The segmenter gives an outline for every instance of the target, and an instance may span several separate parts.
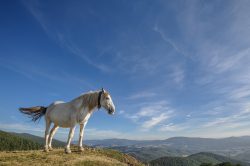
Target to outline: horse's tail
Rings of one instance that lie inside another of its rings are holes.
[[[45,115],[47,108],[47,107],[40,106],[36,106],[36,107],[23,108],[19,108],[19,110],[20,112],[25,114],[29,116],[31,119],[32,117],[32,121],[34,121],[34,122],[38,120],[43,116]]]

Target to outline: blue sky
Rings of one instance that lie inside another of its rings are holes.
[[[145,0],[71,1],[41,1],[37,0],[23,1],[13,1],[0,1],[0,73],[1,77],[0,96],[0,129],[18,132],[27,132],[42,136],[44,129],[44,119],[37,124],[32,123],[29,119],[18,112],[18,107],[23,106],[48,105],[52,102],[58,100],[69,101],[85,92],[103,87],[110,92],[117,109],[115,116],[109,116],[104,110],[96,111],[90,119],[86,128],[85,139],[117,138],[140,139],[163,139],[175,136],[206,137],[220,137],[250,135],[250,30],[250,1],[245,0],[203,1],[183,1]],[[66,140],[68,129],[60,129],[56,135],[57,139]],[[79,132],[75,132],[75,140]]]

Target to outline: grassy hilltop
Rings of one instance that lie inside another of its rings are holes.
[[[128,155],[119,152],[114,150],[102,149],[85,148],[85,152],[77,152],[76,148],[72,148],[72,154],[65,154],[63,149],[54,149],[53,151],[46,153],[41,150],[18,151],[6,151],[0,152],[0,165],[12,166],[13,165],[50,165],[75,165],[94,166],[98,165],[103,166],[125,166],[129,165],[138,166],[144,165],[134,158]]]

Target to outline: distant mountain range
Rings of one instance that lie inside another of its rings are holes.
[[[207,138],[177,137],[173,137],[168,139],[162,140],[136,140],[118,139],[114,139],[94,140],[85,140],[84,143],[88,145],[97,146],[111,147],[114,146],[131,146],[133,145],[146,147],[144,146],[157,146],[161,145],[170,146],[177,148],[195,149],[195,150],[199,149],[203,150],[204,149],[215,150],[213,149],[231,148],[246,147],[246,146],[250,147],[250,136],[243,136],[241,137],[233,137],[216,139],[214,138]]]
[[[142,140],[113,139],[95,140],[85,140],[84,144],[92,146],[106,147],[119,150],[123,152],[131,154],[140,159],[145,161],[149,161],[158,158],[156,157],[171,156],[176,156],[180,157],[189,155],[201,152],[209,152],[225,156],[232,158],[239,159],[243,161],[250,162],[250,136],[243,136],[241,137],[233,137],[216,139],[214,138],[201,138],[179,137],[175,137],[163,140],[150,140],[148,141]]]

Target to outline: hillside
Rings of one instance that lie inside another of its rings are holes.
[[[44,144],[44,138],[42,137],[36,136],[31,134],[25,133],[9,133],[26,139],[29,139],[33,141],[42,145]],[[64,147],[66,144],[67,143],[54,139],[53,140],[53,147]]]
[[[41,149],[43,146],[44,142],[44,138],[26,133],[11,133],[3,131],[0,130],[0,151],[4,151],[4,150],[8,151],[15,150],[32,150]],[[64,147],[65,145],[65,143],[61,141],[54,139],[53,140],[53,147]]]
[[[217,164],[225,162],[229,162],[233,164],[239,164],[242,166],[250,166],[250,164],[235,160],[222,156],[211,153],[196,153],[198,154],[194,154],[187,157],[162,157],[151,161],[150,164],[152,166],[161,166],[165,165],[172,166],[199,166],[203,163],[206,163]]]
[[[234,157],[235,158],[240,160],[245,161],[250,163],[250,150],[246,151],[245,151],[241,153]]]
[[[139,146],[122,146],[110,147],[110,148],[121,151],[121,152],[126,153],[133,156],[142,161],[143,161],[147,162],[161,157],[168,156],[177,156],[181,157],[185,155],[183,154],[192,154],[192,153],[186,150],[176,149],[168,147],[167,148],[164,144],[163,146],[156,147],[152,146],[141,147]]]
[[[25,138],[14,135],[0,130],[0,151],[7,151],[20,150],[24,150],[39,149],[43,147],[42,144],[36,142],[30,139]]]
[[[15,165],[68,165],[78,165],[91,166],[95,165],[106,166],[125,166],[129,165],[138,166],[144,165],[134,158],[128,155],[119,152],[114,150],[102,149],[85,148],[85,152],[78,152],[76,147],[72,147],[72,154],[65,154],[63,149],[54,149],[53,151],[46,153],[41,150],[20,151],[6,152],[0,152],[0,165],[4,165],[8,166]]]
[[[199,166],[200,164],[200,163],[196,161],[189,158],[179,157],[163,157],[158,159],[150,161],[150,166],[167,166],[165,165],[170,166]]]

